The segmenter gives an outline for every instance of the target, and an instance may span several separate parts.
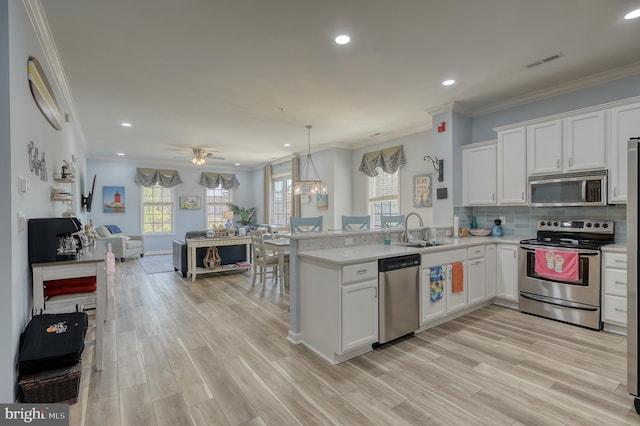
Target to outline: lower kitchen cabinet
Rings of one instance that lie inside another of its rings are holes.
[[[421,324],[444,317],[446,312],[446,295],[443,293],[443,297],[437,300],[432,300],[431,293],[431,268],[423,268],[421,275]],[[446,278],[445,280],[445,286],[446,284]]]
[[[618,327],[626,328],[627,324],[627,255],[624,253],[611,253],[605,252],[603,255],[603,293],[602,320],[605,324],[605,330],[608,323]],[[616,329],[611,331],[623,332],[623,330]]]
[[[486,266],[485,273],[485,300],[489,301],[496,297],[497,277],[496,270],[497,266],[496,249],[496,244],[489,244],[485,246],[485,261]]]
[[[347,285],[342,287],[342,294],[341,313],[342,319],[341,326],[341,341],[342,353],[367,344],[371,344],[378,341],[378,280]]]
[[[335,364],[372,350],[371,344],[378,341],[378,265],[376,261],[341,266],[333,263],[307,259],[300,259],[300,276],[305,278],[300,287],[301,325],[301,340],[305,345],[324,359]]]
[[[496,298],[503,299],[512,302],[518,302],[518,244],[497,244],[497,291]]]
[[[467,289],[468,307],[485,301],[486,270],[485,247],[483,246],[476,246],[468,249],[467,272]]]

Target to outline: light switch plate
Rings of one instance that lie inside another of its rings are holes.
[[[345,246],[349,246],[354,244],[354,242],[353,238],[345,238]]]
[[[29,179],[22,176],[19,176],[19,193],[23,194],[29,191],[30,187]]]
[[[26,223],[26,217],[25,213],[21,212],[18,212],[17,215],[17,230],[20,232],[24,232]]]

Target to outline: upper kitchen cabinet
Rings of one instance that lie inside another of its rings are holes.
[[[541,175],[562,172],[563,160],[563,120],[555,120],[547,122],[527,126],[527,133],[526,137],[527,141],[528,175]]]
[[[469,145],[463,149],[463,194],[464,204],[469,206],[478,205],[496,205],[496,141],[490,141]]]
[[[497,136],[497,203],[501,205],[520,205],[527,204],[527,174],[526,151],[526,129],[523,127],[504,131],[498,131]]]
[[[596,111],[575,116],[571,116],[561,120],[555,120],[527,126],[527,141],[528,175],[540,175],[567,172],[576,172],[580,171],[606,168],[606,156],[605,113],[601,111]]]
[[[609,178],[608,199],[610,203],[627,203],[627,143],[630,138],[640,136],[640,103],[630,105],[614,108],[608,111],[609,117],[609,154],[608,158]]]

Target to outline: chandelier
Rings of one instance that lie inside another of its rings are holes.
[[[192,160],[191,160],[193,164],[198,166],[203,165],[206,161],[207,156],[208,158],[208,153],[206,153],[204,149],[197,148],[193,148],[193,156]]]
[[[298,180],[294,182],[293,187],[294,195],[300,195],[304,193],[319,194],[326,194],[327,190],[326,183],[320,179],[316,168],[311,157],[310,138],[311,125],[305,125],[308,132],[308,151],[306,160],[300,171],[300,177],[304,174],[305,178],[304,180]],[[309,180],[309,170],[313,168],[316,180]]]

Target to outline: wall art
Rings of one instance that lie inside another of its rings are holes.
[[[45,155],[43,151],[41,158],[38,158],[38,149],[32,140],[28,145],[29,167],[31,172],[32,172],[37,176],[39,176],[42,181],[47,181],[48,179],[46,166]]]
[[[414,175],[414,198],[413,207],[432,207],[432,174]]]
[[[328,194],[316,194],[316,208],[319,210],[327,210],[328,208]]]
[[[103,213],[125,213],[125,190],[124,186],[103,186]]]
[[[201,207],[201,200],[199,196],[180,196],[180,209],[187,210],[199,210]]]
[[[27,66],[28,82],[31,93],[38,108],[50,124],[57,130],[61,130],[62,117],[57,104],[53,91],[39,62],[35,57],[29,57]]]

